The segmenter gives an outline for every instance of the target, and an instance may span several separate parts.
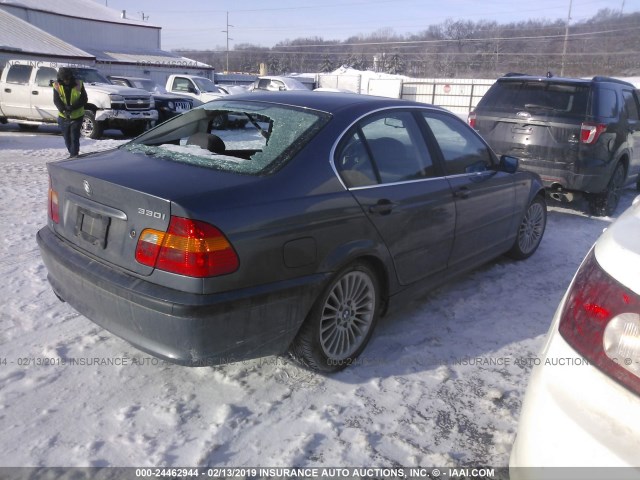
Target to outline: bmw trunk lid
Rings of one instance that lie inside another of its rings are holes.
[[[51,187],[57,194],[59,215],[59,220],[57,224],[50,219],[49,224],[58,235],[89,255],[103,261],[143,275],[149,275],[153,269],[135,261],[135,251],[140,229],[151,227],[160,230],[166,230],[170,220],[171,208],[170,200],[149,194],[134,188],[123,186],[110,179],[103,178],[100,172],[100,160],[109,161],[106,157],[102,159],[78,160],[48,164]]]
[[[213,170],[190,166],[117,149],[112,151],[48,164],[51,188],[56,194],[58,215],[57,224],[50,216],[49,225],[55,233],[80,250],[97,260],[143,275],[150,275],[154,269],[136,261],[136,248],[140,233],[147,228],[166,232],[171,219],[172,209],[177,209],[184,214],[181,204],[187,194],[191,199],[218,187],[223,189],[233,183],[248,181],[247,177],[234,176]]]

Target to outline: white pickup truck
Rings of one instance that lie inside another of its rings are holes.
[[[174,74],[167,77],[166,90],[172,93],[186,95],[190,96],[199,100],[204,103],[217,98],[227,95],[225,91],[221,89],[211,80],[207,78],[193,75],[179,74]]]
[[[0,123],[17,122],[20,128],[26,130],[37,129],[39,125],[57,123],[58,111],[53,101],[53,91],[52,86],[56,79],[58,67],[67,67],[72,69],[75,77],[83,81],[88,98],[81,131],[83,136],[90,138],[100,138],[105,129],[119,129],[126,135],[137,135],[143,132],[150,122],[158,120],[158,113],[155,109],[153,97],[146,91],[112,84],[96,69],[89,66],[24,60],[12,60],[7,62],[0,77]]]

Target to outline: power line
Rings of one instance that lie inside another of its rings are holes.
[[[478,42],[532,40],[545,40],[564,37],[564,33],[554,35],[527,36],[511,37],[497,37],[475,38],[445,39],[419,40],[386,41],[370,42],[340,43],[326,44],[279,45],[279,48],[292,48],[327,47],[334,47],[338,48],[348,46],[378,46],[382,45],[389,46],[397,45],[404,46],[432,44],[442,44],[464,42]],[[569,34],[568,37],[573,38],[623,32],[631,30],[638,30],[637,26],[624,29],[617,29]]]

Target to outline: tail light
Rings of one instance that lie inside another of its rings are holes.
[[[167,232],[151,229],[145,229],[140,235],[136,249],[136,259],[139,263],[166,271],[192,277],[208,277],[226,274],[234,272],[239,267],[239,259],[234,249],[222,232],[208,223],[179,217],[172,216]]]
[[[48,204],[48,211],[49,217],[54,223],[59,224],[59,197],[57,191],[54,190],[51,183],[51,179],[49,179]]]
[[[607,124],[582,123],[581,128],[581,143],[591,145],[596,143],[599,137],[607,128]]]
[[[640,395],[640,296],[625,287],[610,276],[599,265],[592,250],[577,275],[561,314],[559,332],[567,342],[593,365],[634,392]]]
[[[470,112],[467,119],[468,123],[471,127],[475,129],[476,127],[476,119],[477,117],[475,113],[474,112]]]

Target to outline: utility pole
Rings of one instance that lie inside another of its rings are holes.
[[[229,13],[227,10],[226,15],[226,30],[221,31],[225,33],[226,33],[226,71],[229,72],[229,40],[233,40],[233,39],[229,37],[229,27],[233,27],[234,26],[229,24]]]
[[[565,63],[569,31],[569,25],[571,18],[572,0],[569,0],[569,10],[566,25],[565,31],[564,42],[562,57],[562,64],[560,74],[561,77],[564,76]]]

